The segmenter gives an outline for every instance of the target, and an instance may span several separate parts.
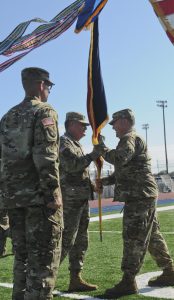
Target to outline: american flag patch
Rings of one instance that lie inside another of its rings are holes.
[[[42,124],[45,126],[54,125],[55,124],[53,118],[51,117],[47,117],[49,118],[45,118],[41,120]]]

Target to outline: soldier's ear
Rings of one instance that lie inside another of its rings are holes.
[[[38,88],[40,92],[43,92],[45,90],[45,86],[44,81],[40,81],[39,83],[38,81]]]

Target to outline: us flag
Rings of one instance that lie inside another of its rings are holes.
[[[152,5],[155,12],[159,20],[172,44],[174,44],[174,0],[149,0]]]

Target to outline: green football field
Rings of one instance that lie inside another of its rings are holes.
[[[122,238],[121,234],[122,222],[122,218],[103,221],[103,241],[101,244],[98,229],[98,222],[91,222],[90,224],[89,231],[90,243],[85,262],[83,274],[83,277],[90,282],[98,285],[99,289],[96,291],[88,293],[75,293],[74,298],[82,299],[84,295],[89,295],[90,297],[101,298],[106,288],[112,287],[117,282],[121,279],[122,274],[120,268],[122,253]],[[174,259],[174,209],[169,211],[159,213],[159,218],[161,226],[161,230],[168,244],[169,249],[172,256]],[[9,256],[0,259],[0,283],[12,283],[12,274],[13,256]],[[60,268],[55,289],[62,291],[67,291],[69,281],[68,262],[67,259]],[[147,253],[141,273],[154,272],[159,270],[151,257]],[[0,287],[0,300],[11,300],[11,289],[9,288]],[[120,298],[123,299],[148,299],[146,300],[155,299],[165,299],[167,298],[147,297],[139,294]],[[11,253],[11,244],[9,239],[8,244],[8,253]],[[64,295],[63,299],[71,299]],[[58,296],[53,299],[61,299]]]

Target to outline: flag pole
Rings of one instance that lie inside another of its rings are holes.
[[[100,242],[104,241],[103,240],[102,231],[102,213],[101,198],[101,192],[98,192],[98,201],[99,215],[99,226],[100,238]],[[98,168],[97,167],[98,171],[98,179],[100,179],[101,175],[101,170]]]
[[[99,223],[99,227],[100,239],[101,243],[103,241],[102,230],[102,211],[101,198],[102,194],[99,190],[98,195],[98,207]],[[95,165],[96,163],[97,173],[97,179],[100,179],[101,177],[101,173],[103,162],[103,161],[102,157],[100,157],[96,160]]]

